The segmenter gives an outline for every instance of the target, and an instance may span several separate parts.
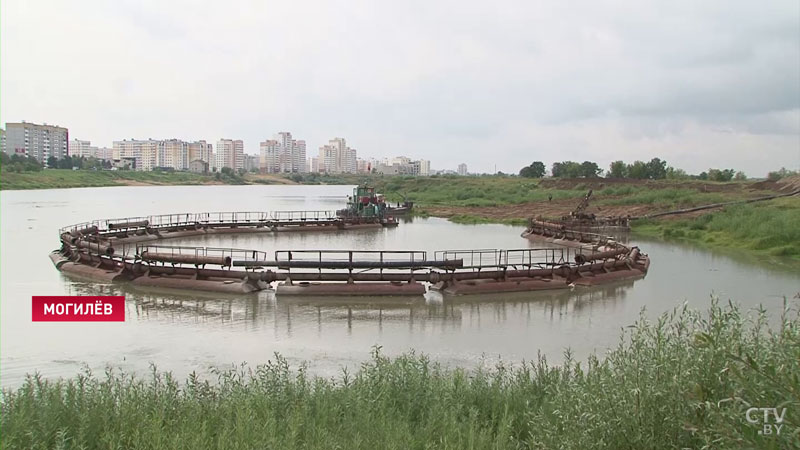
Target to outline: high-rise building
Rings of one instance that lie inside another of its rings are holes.
[[[268,140],[261,142],[259,147],[260,153],[259,167],[262,172],[269,173],[278,173],[282,171],[282,165],[281,154],[282,152],[280,143],[276,140]]]
[[[466,176],[468,174],[467,169],[467,165],[464,163],[462,163],[458,165],[458,169],[457,170],[458,175]]]
[[[4,129],[0,128],[0,152],[6,152],[6,134]]]
[[[138,171],[149,171],[157,167],[159,153],[160,141],[150,139],[146,140],[132,140],[113,141],[113,159],[116,161],[129,160],[133,160],[135,165],[134,169]]]
[[[156,167],[178,170],[188,170],[189,166],[188,151],[188,143],[177,139],[171,139],[167,140],[162,140],[158,142],[158,146],[156,162]]]
[[[213,161],[213,148],[212,144],[208,144],[205,140],[199,140],[201,141],[190,142],[187,147],[188,153],[188,158],[187,158],[189,162],[199,160],[209,164]]]
[[[96,150],[95,157],[102,160],[111,161],[113,160],[113,149],[106,147],[93,147],[97,149]]]
[[[421,175],[426,176],[430,175],[430,160],[412,160],[409,158],[404,156],[394,157],[395,158],[386,159],[386,158],[379,162],[376,161],[375,169],[379,173],[391,175]]]
[[[263,172],[272,173],[303,173],[308,171],[306,159],[306,144],[304,140],[293,140],[291,132],[280,132],[275,135],[273,139],[264,141],[260,143],[260,167]]]
[[[260,165],[259,160],[260,159],[258,155],[254,155],[244,154],[244,168],[247,172],[256,171],[258,170]]]
[[[357,169],[357,153],[355,149],[347,147],[345,139],[336,137],[330,140],[328,144],[319,148],[319,157],[320,171],[336,174],[339,173],[356,173]]]
[[[113,160],[113,150],[106,147],[100,147],[92,146],[90,141],[86,140],[72,139],[74,140],[69,141],[68,150],[69,155],[87,158],[95,158],[103,160]]]
[[[219,171],[223,168],[228,167],[235,170],[244,169],[244,157],[243,140],[221,139],[217,142],[216,151],[216,162],[215,166]]]
[[[430,174],[430,162],[431,161],[423,159],[419,160],[419,175],[424,176],[429,176]]]
[[[34,157],[41,162],[46,162],[48,158],[52,156],[60,159],[68,155],[68,129],[63,127],[49,125],[45,124],[41,125],[24,122],[18,123],[6,123],[5,142],[4,148],[7,153],[14,154],[21,154]]]
[[[71,156],[86,157],[86,158],[95,156],[96,151],[96,147],[92,147],[90,141],[86,140],[78,140],[77,138],[72,140],[68,144],[68,154]]]
[[[411,159],[405,156],[396,156],[398,157],[391,158],[389,161],[389,165],[406,165],[411,163],[412,161]]]

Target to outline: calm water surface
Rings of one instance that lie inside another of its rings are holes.
[[[761,304],[777,315],[786,296],[797,307],[800,273],[744,261],[731,254],[722,254],[651,240],[634,240],[653,260],[646,279],[554,294],[523,293],[447,298],[434,293],[419,301],[385,298],[276,299],[269,291],[243,297],[136,290],[122,286],[82,282],[65,277],[55,269],[46,254],[58,246],[57,230],[60,226],[92,219],[182,212],[340,209],[352,188],[347,186],[193,186],[189,187],[125,187],[1,192],[0,263],[0,382],[4,388],[20,385],[26,373],[39,372],[48,377],[72,376],[87,366],[96,372],[110,365],[143,374],[152,363],[181,377],[192,371],[207,375],[209,367],[226,367],[246,361],[252,365],[268,361],[277,351],[295,364],[305,361],[315,374],[336,375],[342,366],[356,367],[377,344],[390,356],[415,349],[449,365],[474,366],[482,361],[535,359],[539,351],[557,363],[568,346],[581,358],[617,345],[621,328],[634,323],[643,308],[652,317],[687,302],[693,307],[706,308],[713,294],[751,308]],[[519,236],[523,228],[499,225],[457,225],[438,218],[412,219],[397,228],[328,233],[293,233],[203,237],[168,241],[175,245],[198,245],[244,248],[271,251],[282,249],[381,249],[432,250],[476,248],[523,248],[539,246]],[[125,294],[127,307],[125,323],[31,323],[31,295]]]

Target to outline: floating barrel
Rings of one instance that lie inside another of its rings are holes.
[[[115,223],[108,223],[108,229],[110,230],[128,228],[137,228],[146,227],[150,224],[148,220],[143,220],[141,221],[130,221]]]
[[[630,258],[631,262],[636,262],[639,256],[640,252],[639,248],[638,247],[634,247],[631,251],[629,255],[629,260]]]
[[[584,264],[591,261],[603,260],[608,259],[615,258],[620,255],[628,253],[628,249],[624,247],[619,248],[600,252],[590,254],[586,254],[580,253],[576,254],[574,259],[577,264]]]
[[[76,245],[80,248],[88,250],[94,253],[103,255],[112,256],[115,251],[113,247],[104,245],[98,243],[85,241],[86,240],[77,240]]]
[[[141,255],[141,259],[145,261],[157,262],[180,263],[200,265],[210,264],[214,265],[229,266],[231,265],[231,256],[211,256],[184,254],[157,253],[145,251]]]

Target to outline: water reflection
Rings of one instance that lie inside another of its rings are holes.
[[[602,286],[578,287],[567,290],[487,294],[462,296],[443,296],[433,290],[424,296],[288,297],[276,298],[274,291],[264,291],[257,294],[237,295],[198,292],[198,293],[152,291],[139,287],[81,282],[73,282],[72,287],[76,295],[125,295],[128,307],[128,320],[154,320],[172,322],[203,322],[214,320],[222,324],[227,323],[247,322],[255,326],[285,324],[285,331],[291,333],[292,320],[316,324],[319,332],[328,324],[345,323],[349,330],[355,325],[371,323],[381,328],[384,322],[408,322],[410,329],[422,322],[448,323],[460,326],[465,315],[492,314],[495,321],[502,322],[520,314],[529,316],[532,311],[539,311],[552,320],[570,314],[599,309],[610,312],[626,301],[628,291],[636,281],[628,280]]]

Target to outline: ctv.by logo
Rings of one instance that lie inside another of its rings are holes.
[[[756,424],[760,422],[760,416],[763,412],[763,428],[757,432],[762,435],[779,435],[783,426],[783,422],[785,418],[786,408],[780,408],[780,415],[778,408],[763,408],[751,407],[746,412],[746,421],[752,424]]]

